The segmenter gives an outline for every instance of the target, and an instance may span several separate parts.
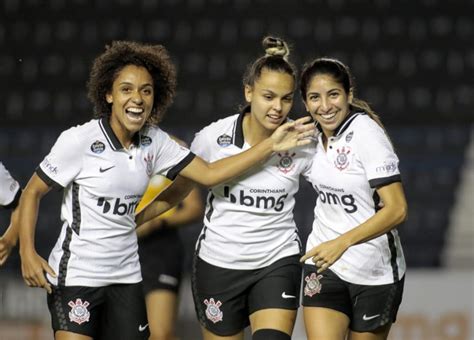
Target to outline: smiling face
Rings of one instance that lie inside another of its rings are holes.
[[[131,142],[132,137],[136,133],[143,127],[153,108],[154,96],[154,89],[152,76],[144,67],[133,65],[127,65],[119,73],[113,83],[111,92],[106,95],[106,99],[108,103],[112,104],[110,122],[112,129],[124,146],[128,146]]]
[[[257,128],[255,124],[267,131],[272,132],[281,125],[286,118],[293,104],[294,86],[294,80],[291,74],[275,71],[271,71],[263,69],[259,78],[254,82],[253,86],[245,85],[245,95],[246,101],[251,105],[251,119],[253,128]]]
[[[349,114],[349,105],[352,100],[352,92],[348,93],[346,92],[341,84],[335,81],[333,77],[327,74],[316,74],[309,82],[306,93],[306,99],[304,103],[307,110],[320,125],[323,131],[326,136],[332,136],[334,132]]]

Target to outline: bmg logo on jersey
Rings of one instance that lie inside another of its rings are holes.
[[[230,193],[230,189],[228,186],[224,186],[224,197],[229,198],[231,203],[239,204],[244,206],[260,208],[265,209],[274,209],[275,211],[279,212],[283,211],[285,199],[289,196],[287,194],[282,195],[277,198],[273,196],[260,196],[246,195],[244,190],[240,190],[237,198],[234,194]],[[259,191],[258,189],[253,191]]]
[[[111,214],[120,216],[133,214],[137,205],[138,205],[139,201],[133,201],[129,203],[123,202],[118,198],[115,199],[113,203],[108,201],[104,197],[100,197],[97,202],[97,206],[103,207],[102,213],[106,214],[110,212]]]
[[[339,195],[335,193],[319,190],[317,194],[320,202],[325,204],[342,205],[344,206],[344,210],[348,213],[354,213],[359,209],[355,203],[355,199],[352,194]]]

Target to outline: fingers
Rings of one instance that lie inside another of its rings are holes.
[[[50,284],[46,278],[45,273],[46,272],[55,278],[57,276],[54,271],[44,259],[39,258],[35,261],[23,264],[22,265],[23,279],[29,287],[37,287],[44,288],[49,294],[52,293],[52,288]]]
[[[44,260],[43,264],[43,268],[47,273],[53,277],[57,277],[56,273],[54,271],[44,259],[43,262]]]
[[[298,119],[294,121],[297,127],[301,126],[305,126],[305,122],[306,123],[312,122],[312,117],[310,116],[305,116],[303,117]]]
[[[327,263],[325,263],[321,265],[317,271],[317,273],[320,273],[326,270],[329,266],[329,264]]]

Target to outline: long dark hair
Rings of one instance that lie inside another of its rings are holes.
[[[323,74],[331,76],[337,83],[341,84],[346,93],[348,94],[352,91],[354,94],[355,87],[353,78],[348,67],[339,60],[331,58],[317,58],[309,63],[305,64],[301,73],[300,88],[301,95],[304,101],[306,101],[306,93],[310,82],[314,76]],[[356,109],[359,109],[365,112],[380,126],[385,130],[385,129],[379,117],[366,101],[354,97],[350,106]]]

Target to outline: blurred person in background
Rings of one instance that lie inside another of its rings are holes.
[[[18,205],[21,194],[21,189],[19,184],[11,175],[4,165],[0,161],[0,206],[11,211],[9,226],[2,236],[0,236],[0,266],[4,264],[12,250],[16,246],[18,239],[18,211],[19,213]]]
[[[179,229],[202,218],[204,208],[199,189],[195,187],[180,204],[164,213],[142,224],[137,227],[140,263],[142,271],[143,283],[150,334],[150,340],[176,340],[176,324],[178,309],[178,295],[181,283],[183,268],[183,255],[186,250],[180,238]],[[161,176],[154,176],[150,181],[148,188],[136,209],[137,215],[162,192],[172,182],[165,177]],[[172,136],[181,146],[186,144]]]
[[[302,120],[285,124],[273,134],[247,152],[234,157],[209,164],[172,139],[156,125],[171,103],[175,92],[176,72],[167,51],[162,45],[149,45],[133,42],[119,41],[113,43],[94,60],[88,83],[88,95],[94,105],[95,119],[65,131],[61,134],[50,152],[40,164],[28,183],[20,200],[20,251],[23,277],[28,286],[46,288],[55,338],[61,340],[70,339],[81,340],[98,339],[147,339],[149,335],[138,250],[135,216],[135,208],[146,189],[150,178],[158,173],[172,179],[178,175],[206,186],[213,186],[239,175],[274,153],[309,143],[307,137],[313,133],[313,127]],[[64,189],[61,211],[62,230],[47,262],[35,250],[34,234],[41,198],[53,188]],[[163,212],[149,206],[141,215],[138,225]]]
[[[391,325],[395,320],[402,297],[406,267],[403,253],[396,227],[407,218],[407,206],[398,166],[399,161],[388,136],[380,120],[367,103],[354,97],[354,85],[348,67],[336,59],[320,58],[305,65],[301,77],[301,92],[305,106],[316,122],[320,132],[312,170],[309,177],[317,193],[313,229],[307,240],[307,251],[301,260],[305,262],[303,298],[305,329],[309,340],[344,340],[347,334],[351,340],[378,340],[387,338]]]
[[[310,169],[314,149],[313,144],[285,152],[275,153],[267,160],[243,175],[212,187],[208,195],[203,229],[198,239],[195,256],[192,281],[194,302],[205,340],[215,340],[219,339],[240,340],[244,339],[244,329],[250,325],[253,340],[285,340],[291,338],[299,304],[302,267],[298,260],[303,252],[293,217],[294,197],[299,187],[299,177]],[[288,60],[289,50],[287,44],[279,38],[265,37],[262,44],[266,54],[249,65],[243,80],[246,105],[241,112],[216,121],[198,132],[190,147],[193,152],[210,162],[232,155],[238,155],[269,137],[276,129],[287,121],[292,106],[296,83],[296,70]]]

